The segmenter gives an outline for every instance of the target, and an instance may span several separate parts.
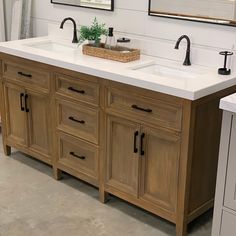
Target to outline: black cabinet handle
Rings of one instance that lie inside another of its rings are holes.
[[[83,90],[78,90],[72,87],[68,87],[68,90],[78,93],[83,94],[85,94],[85,91]]]
[[[20,101],[21,111],[25,111],[23,104],[23,101],[24,93],[21,93],[20,96]]]
[[[85,160],[87,158],[85,156],[81,156],[77,155],[73,152],[70,152],[70,156],[71,155],[74,157],[78,158],[82,160]]]
[[[25,96],[25,110],[28,114],[29,110],[27,103],[28,97],[29,97],[27,93]]]
[[[145,136],[145,133],[142,133],[140,141],[140,154],[142,157],[145,153],[143,149],[143,144]]]
[[[135,109],[149,113],[153,112],[152,111],[152,109],[148,109],[142,108],[136,105],[132,105],[132,108]]]
[[[85,124],[85,121],[83,120],[78,120],[71,116],[72,117],[67,118],[70,120],[81,124]]]
[[[138,152],[138,148],[136,146],[137,138],[139,134],[139,133],[137,130],[134,134],[134,153],[137,153]]]
[[[28,78],[32,78],[32,75],[30,74],[26,74],[22,72],[18,72],[18,75],[23,76]]]

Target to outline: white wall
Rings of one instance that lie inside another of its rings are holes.
[[[70,16],[74,18],[81,25],[89,25],[95,16],[97,17],[99,21],[105,22],[108,26],[112,26],[115,28],[116,32],[127,36],[146,40],[139,45],[143,53],[151,55],[156,55],[177,60],[183,60],[183,55],[185,48],[184,44],[181,46],[181,50],[179,51],[173,49],[176,41],[183,33],[189,35],[193,44],[192,51],[192,59],[194,63],[201,64],[205,64],[216,67],[219,65],[223,64],[223,58],[217,55],[220,50],[227,49],[231,50],[236,43],[236,27],[232,27],[194,22],[155,17],[148,16],[148,0],[115,0],[115,12],[110,12],[51,4],[49,0],[33,0],[33,11],[32,15],[33,23],[33,34],[36,36],[40,36],[47,35],[47,27],[48,23],[59,24],[63,18]]]

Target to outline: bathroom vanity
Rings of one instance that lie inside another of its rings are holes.
[[[220,145],[220,150],[218,170],[217,179],[215,204],[214,211],[214,218],[213,223],[212,236],[234,236],[236,231],[235,220],[236,222],[236,209],[235,196],[236,188],[235,181],[236,177],[235,173],[236,161],[235,153],[236,133],[236,94],[233,94],[222,99],[220,103],[220,107],[223,111],[222,129]]]
[[[49,38],[42,38],[4,43],[0,44],[0,78],[2,126],[4,151],[7,155],[11,155],[11,146],[52,166],[55,178],[60,179],[62,170],[99,188],[101,202],[107,202],[108,194],[112,194],[149,211],[167,220],[176,224],[176,236],[186,236],[187,224],[213,206],[218,158],[222,112],[218,107],[221,98],[236,91],[236,76],[222,77],[211,71],[194,78],[166,78],[139,71],[140,65],[150,64],[153,58],[143,57],[137,62],[125,64],[103,60],[82,55],[77,49],[70,54],[66,51],[63,55],[30,46],[42,41],[48,42]]]

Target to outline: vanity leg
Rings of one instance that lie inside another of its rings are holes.
[[[58,180],[62,179],[62,171],[55,167],[53,167],[53,175],[54,179]]]
[[[104,203],[108,202],[109,198],[109,193],[105,192],[103,188],[100,188],[99,191],[99,198],[100,202]]]
[[[187,224],[188,226],[187,222],[177,222],[176,227],[176,236],[187,236]]]
[[[11,154],[11,147],[7,145],[3,144],[4,153],[6,156],[10,156]]]

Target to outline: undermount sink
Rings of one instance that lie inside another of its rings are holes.
[[[77,49],[77,45],[69,44],[65,44],[52,41],[46,41],[42,42],[37,42],[29,44],[26,44],[24,45],[30,47],[43,50],[51,52],[62,53],[69,53],[73,52]]]
[[[146,73],[160,76],[164,77],[179,78],[185,78],[183,79],[190,78],[194,78],[199,76],[200,75],[205,73],[204,70],[199,69],[191,67],[192,66],[183,66],[180,68],[176,67],[166,66],[155,63],[151,64],[134,67],[133,70],[138,70],[138,71]]]

